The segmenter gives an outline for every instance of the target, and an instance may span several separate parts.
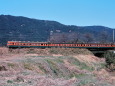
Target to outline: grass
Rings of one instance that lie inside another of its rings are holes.
[[[82,86],[86,85],[87,86],[91,84],[92,83],[96,83],[96,86],[102,86],[99,84],[98,83],[102,81],[97,80],[96,75],[92,74],[94,69],[95,68],[97,67],[98,69],[106,67],[104,63],[98,63],[100,62],[95,63],[95,62],[90,65],[86,63],[84,59],[83,63],[72,55],[76,55],[80,54],[85,55],[90,54],[90,52],[85,49],[68,49],[62,48],[57,49],[53,48],[54,49],[25,49],[23,50],[19,49],[20,53],[24,51],[26,54],[20,58],[18,58],[19,56],[16,58],[4,61],[5,63],[4,64],[8,71],[3,71],[5,70],[3,66],[0,66],[2,71],[0,73],[0,84],[1,86],[1,82],[5,82],[5,85],[2,86],[6,86],[29,86],[27,85],[35,86],[35,84],[44,84],[40,86],[43,86],[45,84],[55,82],[53,83],[57,83],[56,86],[58,86],[59,83],[67,83],[63,85],[65,86],[71,83],[71,80],[69,80],[73,78],[77,78],[78,81],[76,81],[75,86]],[[15,78],[15,79],[13,78],[18,76],[20,76],[23,78]],[[73,86],[74,82],[72,82],[73,83],[69,86]],[[35,56],[31,56],[34,52]],[[82,58],[82,56],[79,55],[79,58]],[[102,83],[103,86],[105,85],[105,84]],[[59,55],[54,55],[54,54],[58,54]],[[4,78],[7,78],[5,81]],[[29,55],[28,53],[30,53],[30,57]],[[14,51],[13,49],[12,54]],[[16,79],[17,81],[17,82],[15,81]],[[86,50],[86,52],[84,51]],[[15,71],[15,67],[16,69]],[[24,82],[23,80],[24,78]],[[51,86],[50,84],[49,86]],[[61,86],[60,84],[59,86]],[[48,53],[50,54],[47,54]]]
[[[72,55],[76,55],[80,54],[85,55],[93,55],[93,53],[86,49],[82,49],[74,48],[51,48],[50,50],[49,48],[49,53],[54,54],[60,54],[65,56]]]
[[[43,73],[48,74],[49,73],[45,68],[43,64],[39,63],[37,63],[37,64],[40,69],[40,71],[41,69]]]
[[[23,63],[24,68],[30,70],[34,70],[34,68],[32,64],[28,63]]]
[[[31,48],[26,52],[29,54],[31,54],[36,53],[35,49]]]
[[[12,68],[16,67],[18,65],[14,63],[7,63],[8,66]]]
[[[58,58],[54,60],[55,62],[60,63],[64,63],[62,59]]]
[[[50,68],[56,76],[58,76],[59,70],[58,65],[57,67],[56,62],[55,64],[52,60],[48,59],[45,61],[47,61],[50,67]]]
[[[76,77],[78,79],[85,76],[87,74],[80,73],[82,74],[79,74],[71,73],[69,77],[70,78]]]
[[[20,73],[23,74],[25,76],[29,75],[30,73],[26,71],[24,71]]]
[[[94,68],[87,65],[86,63],[82,62],[81,62],[77,59],[73,57],[69,57],[68,59],[68,63],[69,62],[72,64],[77,65],[75,66],[80,67],[81,70],[84,69],[91,71],[95,70],[94,69]]]

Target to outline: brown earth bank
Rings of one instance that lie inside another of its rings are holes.
[[[111,73],[106,70],[105,65],[105,59],[103,58],[99,58],[93,55],[91,52],[86,49],[72,49],[60,48],[40,49],[29,48],[25,49],[9,49],[4,47],[0,47],[0,86],[114,86],[115,84],[115,72],[113,72]]]

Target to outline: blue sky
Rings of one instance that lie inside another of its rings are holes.
[[[0,14],[9,15],[19,16],[23,16],[31,18],[39,19],[44,20],[52,20],[57,21],[63,24],[70,25],[84,26],[99,25],[105,26],[113,28],[115,28],[115,0],[0,0]]]

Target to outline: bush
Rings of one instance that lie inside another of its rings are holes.
[[[115,53],[112,52],[114,51],[108,51],[104,53],[104,57],[106,58],[106,64],[109,69],[114,70],[115,70]]]
[[[9,80],[8,79],[7,83],[13,83],[13,81]]]

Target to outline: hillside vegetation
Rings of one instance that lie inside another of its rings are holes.
[[[83,26],[85,27],[70,25],[64,25],[60,23],[55,21],[41,20],[29,18],[18,16],[4,15],[0,15],[0,44],[1,46],[6,45],[7,41],[13,41],[11,40],[18,41],[46,41],[50,40],[52,42],[95,42],[93,43],[98,42],[105,43],[112,42],[112,28],[110,28],[102,26]]]
[[[110,73],[105,70],[105,61],[103,58],[99,58],[95,56],[89,51],[86,49],[69,49],[61,48],[41,49],[36,49],[32,48],[26,49],[9,49],[1,47],[0,50],[0,86],[114,86],[115,84],[115,75],[111,75]]]

